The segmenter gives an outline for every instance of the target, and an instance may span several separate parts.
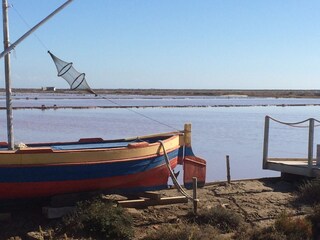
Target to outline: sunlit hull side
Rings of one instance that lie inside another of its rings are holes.
[[[183,142],[180,134],[168,136],[161,136],[146,138],[140,138],[139,142],[124,140],[126,141],[111,142],[101,141],[97,143],[88,141],[75,143],[31,144],[26,148],[14,151],[10,151],[6,150],[0,151],[0,199],[8,199],[31,198],[51,196],[59,194],[88,191],[105,190],[112,192],[131,191],[140,191],[162,189],[167,187],[169,174],[164,157],[163,152],[157,139],[164,141],[169,158],[171,167],[176,167],[179,158],[182,158],[182,152]],[[104,145],[122,145],[116,143],[124,143],[125,147],[114,147],[94,149],[88,148],[89,144]]]
[[[48,197],[61,194],[83,192],[98,191],[102,190],[109,193],[136,192],[164,189],[168,187],[169,170],[166,161],[163,146],[165,148],[172,170],[179,164],[189,163],[191,145],[185,146],[185,136],[183,132],[174,132],[121,140],[81,139],[77,142],[28,144],[16,150],[9,150],[4,145],[0,147],[0,200]],[[201,164],[192,165],[188,164],[184,169],[189,183],[193,176],[200,177],[202,186],[205,180],[205,161],[201,160]],[[164,142],[162,146],[159,141]],[[198,166],[202,167],[199,171]]]

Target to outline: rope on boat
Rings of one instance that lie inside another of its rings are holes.
[[[298,125],[308,122],[313,119],[315,122],[320,123],[320,121],[316,119],[312,118],[309,118],[305,120],[298,122],[284,122],[276,119],[269,116],[268,117],[268,118],[280,124],[286,125],[292,127],[303,128],[307,128],[310,126],[298,126]],[[320,125],[319,123],[318,125],[314,125],[314,127],[319,127]]]
[[[188,199],[192,201],[195,201],[182,187],[179,183],[171,167],[168,155],[167,154],[164,144],[160,139],[159,141],[158,141],[163,149],[167,168],[168,168],[170,175],[171,178],[175,186],[181,194],[185,196]]]

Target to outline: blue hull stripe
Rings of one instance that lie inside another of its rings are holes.
[[[118,176],[123,176],[131,174],[134,174],[152,169],[165,163],[164,156],[160,156],[158,157],[148,158],[141,160],[132,160],[123,162],[109,163],[84,164],[74,165],[43,166],[21,167],[0,167],[0,183],[29,182],[41,182],[56,181],[77,180],[94,179]],[[178,149],[168,153],[170,160],[178,156]]]
[[[185,147],[185,156],[195,156],[191,147]]]

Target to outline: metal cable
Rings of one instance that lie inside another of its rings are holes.
[[[23,17],[20,13],[14,6],[12,3],[10,6],[16,13],[19,17],[24,23],[28,28],[32,28],[31,27],[28,23]],[[39,42],[46,51],[48,50],[47,46],[44,43],[38,36],[36,33],[33,33],[34,36]]]
[[[98,96],[103,99],[107,100],[112,103],[120,107],[132,112],[141,116],[145,118],[155,122],[159,124],[167,127],[172,129],[176,131],[180,131],[180,130],[172,126],[165,123],[159,121],[144,114],[138,112],[130,108],[122,106],[122,105],[106,97],[101,96],[96,94]]]
[[[150,120],[159,124],[167,127],[172,129],[176,131],[179,131],[179,129],[165,123],[159,121],[144,114],[138,112],[132,109],[124,107],[127,109],[127,110],[139,115]],[[20,18],[25,24],[26,26],[30,28],[30,26],[28,23],[14,6],[11,3],[11,6]],[[90,89],[96,96],[98,96],[103,99],[107,100],[112,103],[120,107],[124,108],[122,105],[108,98],[100,96]],[[44,43],[35,33],[33,33],[34,35],[45,50],[48,51],[48,49],[46,45]],[[68,75],[68,72],[67,73]]]

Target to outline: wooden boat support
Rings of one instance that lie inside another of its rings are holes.
[[[100,195],[102,201],[109,201],[113,202],[118,206],[125,208],[134,208],[141,209],[146,208],[150,206],[167,205],[177,204],[188,203],[188,199],[184,196],[175,196],[165,197],[159,192],[146,191],[138,194],[130,195],[118,195],[118,198],[121,198],[121,200],[112,199],[112,195]],[[55,219],[60,218],[70,213],[75,210],[77,202],[84,200],[91,199],[94,194],[88,193],[80,194],[69,194],[57,196],[52,197],[49,206],[42,207],[42,212],[44,216],[48,219]],[[12,216],[8,212],[0,214],[0,222],[2,218],[6,219]]]
[[[177,196],[175,197],[160,197],[159,199],[145,198],[129,200],[126,200],[118,201],[118,205],[122,207],[129,208],[145,208],[149,206],[164,205],[176,204],[181,203],[187,203],[188,201],[188,199],[184,196]]]
[[[309,177],[320,177],[320,145],[317,145],[317,159],[314,158],[314,132],[315,122],[318,122],[318,120],[311,118],[300,122],[294,123],[290,123],[282,122],[270,117],[271,116],[266,116],[265,119],[264,133],[263,154],[263,169],[266,169],[278,171],[282,173],[286,173],[304,176]],[[280,124],[284,124],[290,126],[296,126],[304,123],[308,123],[308,129],[309,127],[308,136],[308,155],[304,158],[269,158],[269,137],[270,119]]]
[[[199,200],[197,197],[197,179],[195,176],[193,179],[193,194],[192,198],[189,194],[182,194],[185,196],[180,196],[162,197],[161,193],[155,192],[144,192],[139,194],[139,198],[138,199],[134,199],[124,200],[117,201],[118,206],[124,207],[127,208],[145,208],[150,206],[163,205],[179,204],[184,203],[188,203],[188,200],[192,200],[193,204],[193,210],[194,214],[197,214],[197,209]]]

